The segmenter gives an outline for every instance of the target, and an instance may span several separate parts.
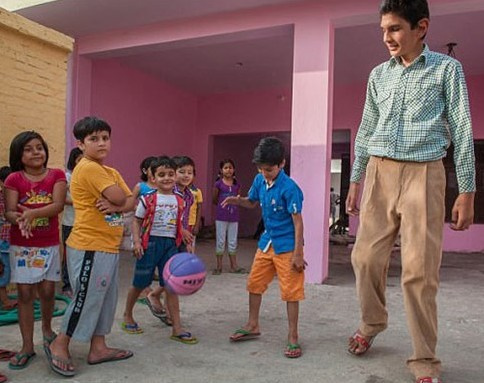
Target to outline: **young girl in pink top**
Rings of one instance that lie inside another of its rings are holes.
[[[5,181],[6,218],[12,224],[11,231],[10,263],[11,269],[11,282],[17,284],[19,321],[22,338],[22,349],[10,360],[9,369],[24,369],[35,355],[33,342],[34,320],[34,310],[33,303],[37,290],[41,302],[42,314],[42,327],[44,346],[50,344],[56,336],[51,327],[54,304],[55,282],[61,280],[61,266],[59,250],[59,233],[58,214],[63,210],[66,193],[66,179],[63,170],[47,168],[49,154],[47,144],[39,134],[33,131],[19,133],[11,142],[10,151],[10,166],[13,172]]]

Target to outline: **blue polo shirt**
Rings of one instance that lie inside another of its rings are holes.
[[[276,254],[293,251],[295,247],[295,231],[292,216],[292,214],[301,213],[302,209],[303,193],[296,183],[281,169],[273,183],[269,187],[262,174],[258,174],[255,178],[248,194],[249,200],[260,203],[265,229],[258,243],[258,247],[265,253],[272,244]]]

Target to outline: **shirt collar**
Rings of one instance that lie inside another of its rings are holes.
[[[431,52],[427,44],[424,44],[424,48],[419,56],[415,58],[411,65],[418,62],[423,61],[424,65],[427,65]],[[391,57],[389,61],[390,66],[393,67],[398,64],[401,64],[401,60],[399,56],[397,57]]]
[[[271,184],[269,185],[265,179],[264,177],[263,181],[264,180],[265,187],[266,185],[266,190],[273,187],[276,183],[278,180],[280,183],[285,174],[284,169],[280,169],[279,173],[278,174]],[[283,175],[280,174],[282,173]]]

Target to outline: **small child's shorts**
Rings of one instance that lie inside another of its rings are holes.
[[[11,245],[10,252],[11,282],[23,284],[34,284],[45,280],[57,282],[61,280],[61,267],[59,246],[41,247],[24,247]]]
[[[144,252],[142,258],[136,261],[133,283],[134,288],[143,289],[151,285],[155,269],[158,268],[160,286],[164,286],[163,278],[162,278],[164,266],[172,256],[179,252],[174,238],[154,236],[150,236],[147,249]]]
[[[4,240],[0,240],[0,257],[1,269],[3,270],[0,274],[0,288],[6,287],[10,282],[10,276],[11,274],[9,258],[9,246],[10,246],[8,242]]]
[[[299,301],[304,299],[304,271],[300,272],[295,271],[292,267],[292,262],[293,252],[288,252],[279,254],[275,254],[273,247],[271,245],[267,252],[264,252],[260,249],[257,250],[248,279],[247,286],[248,293],[259,294],[263,294],[267,289],[269,284],[277,273],[280,288],[281,298],[284,301]]]

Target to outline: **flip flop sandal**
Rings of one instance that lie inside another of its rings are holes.
[[[160,312],[156,309],[150,301],[149,298],[146,298],[146,304],[153,316],[154,316],[160,319],[167,316],[166,311],[163,307]]]
[[[166,326],[171,327],[173,326],[172,318],[167,315],[163,316],[165,317],[160,317],[158,318],[162,321],[161,322],[165,324]]]
[[[62,376],[67,377],[72,377],[76,374],[76,370],[63,369],[55,364],[53,363],[56,362],[61,363],[66,365],[69,366],[73,367],[72,360],[71,358],[66,359],[58,357],[52,354],[50,347],[44,347],[49,365],[52,370],[53,371]]]
[[[131,324],[124,322],[122,322],[121,325],[122,330],[129,334],[140,334],[144,332],[142,328],[140,327],[139,327],[138,323]]]
[[[237,274],[246,274],[248,273],[247,270],[241,267],[238,268],[234,270],[231,270],[230,273]]]
[[[302,356],[302,350],[299,344],[295,343],[296,344],[290,343],[288,343],[284,351],[284,356],[288,358],[293,359],[298,358]]]
[[[359,332],[359,331],[357,331],[353,334],[352,339],[353,339],[358,343],[358,347],[355,348],[360,348],[361,351],[358,352],[350,348],[348,348],[348,352],[356,356],[360,356],[366,353],[370,348],[376,336],[368,336],[366,337],[370,340],[366,340]],[[361,349],[363,346],[362,350]]]
[[[216,269],[212,270],[212,275],[221,275],[222,271],[221,269]]]
[[[4,375],[0,373],[0,383],[4,383],[7,382],[8,378]]]
[[[96,361],[88,361],[87,363],[90,365],[94,365],[109,362],[111,362],[123,360],[130,358],[134,355],[132,351],[129,350],[115,349],[107,356]]]
[[[53,333],[49,336],[43,336],[43,345],[44,351],[47,356],[50,352],[50,346],[52,342],[56,339],[57,335],[55,332],[51,332]]]
[[[258,338],[262,334],[259,332],[251,332],[242,328],[241,328],[237,330],[230,336],[230,341],[235,342],[244,341]]]
[[[30,363],[32,359],[36,356],[36,352],[32,352],[30,353],[18,353],[12,358],[15,358],[17,362],[16,364],[11,363],[11,361],[9,362],[8,367],[13,370],[20,370],[26,368]],[[24,360],[23,364],[21,361]]]
[[[16,355],[16,352],[11,351],[2,349],[0,349],[0,361],[9,361],[10,359]]]
[[[441,383],[441,380],[439,378],[425,377],[421,377],[416,380],[416,383]]]
[[[184,332],[177,335],[173,335],[169,338],[172,340],[186,344],[190,344],[190,345],[198,343],[198,339],[194,337],[191,336],[193,335],[189,332]]]

